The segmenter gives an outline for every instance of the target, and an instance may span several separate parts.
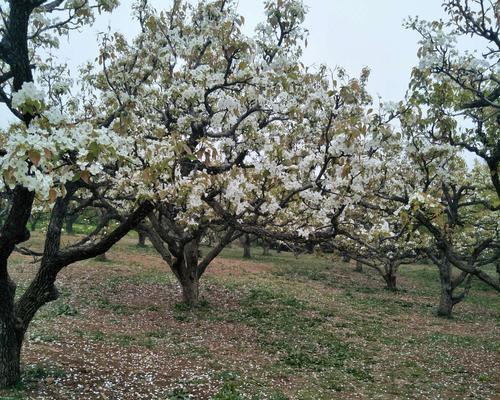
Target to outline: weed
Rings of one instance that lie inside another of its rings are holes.
[[[78,312],[74,307],[70,305],[65,303],[62,303],[57,306],[55,313],[58,316],[64,315],[67,316],[74,316],[78,314]]]
[[[226,381],[221,388],[213,398],[215,400],[243,400],[243,398],[239,392],[236,383],[232,381]]]
[[[48,378],[60,378],[65,376],[65,372],[63,370],[56,368],[52,368],[47,366],[43,364],[36,364],[34,365],[30,365],[26,367],[23,372],[23,377],[27,382],[33,381],[37,381]]]
[[[185,389],[181,388],[174,388],[168,395],[167,400],[190,400],[194,398],[190,395],[188,393]]]
[[[40,342],[51,343],[59,340],[59,336],[58,335],[54,333],[40,332],[34,332],[30,335],[30,339],[35,342],[39,341]]]

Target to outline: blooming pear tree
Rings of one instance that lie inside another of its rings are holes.
[[[434,236],[442,254],[438,257],[433,257],[433,261],[452,265],[462,271],[461,279],[468,274],[474,274],[498,290],[498,286],[489,275],[483,275],[479,267],[484,266],[484,262],[498,260],[498,241],[497,226],[500,189],[499,176],[500,144],[498,137],[500,126],[500,80],[498,62],[500,47],[498,16],[499,8],[498,2],[483,0],[448,0],[443,3],[450,20],[427,22],[416,19],[409,21],[409,26],[417,31],[422,37],[419,51],[420,65],[414,69],[408,97],[410,102],[420,113],[424,122],[428,143],[449,145],[474,154],[485,162],[491,182],[489,189],[481,177],[485,172],[483,167],[476,165],[474,173],[461,169],[464,180],[460,182],[460,176],[442,184],[441,204],[447,217],[444,224],[435,224],[426,212],[419,213],[419,220]],[[472,52],[459,50],[458,42],[463,46],[469,37],[481,44],[479,51]],[[454,302],[448,294],[442,311],[443,315],[450,315]],[[445,277],[444,287],[450,292],[456,285]],[[457,239],[458,232],[470,235],[470,240]],[[497,195],[496,199],[491,197],[491,191]]]
[[[384,163],[391,174],[386,174],[377,191],[377,196],[384,200],[399,203],[400,207],[393,213],[400,218],[402,223],[411,223],[420,234],[411,236],[418,248],[435,264],[439,271],[441,286],[441,296],[437,314],[449,317],[452,313],[453,306],[463,300],[470,288],[471,280],[476,277],[499,291],[498,282],[483,270],[485,266],[494,262],[500,257],[498,235],[499,208],[496,204],[496,194],[490,179],[487,167],[477,166],[474,171],[469,171],[455,146],[434,141],[434,130],[437,125],[433,115],[426,119],[427,114],[421,109],[408,109],[401,116],[402,138],[384,149]]]
[[[411,213],[420,224],[431,233],[436,242],[436,249],[427,249],[427,255],[439,269],[441,285],[441,295],[438,314],[447,317],[451,316],[453,307],[465,298],[470,288],[470,280],[476,276],[498,290],[500,289],[497,281],[482,269],[486,266],[494,263],[500,258],[500,244],[498,240],[499,222],[500,213],[499,208],[494,206],[495,194],[489,182],[489,171],[485,168],[478,165],[472,173],[464,167],[452,167],[462,175],[455,175],[454,179],[441,183],[440,199],[426,197],[414,199],[411,205]],[[466,285],[461,293],[456,294],[459,284]],[[455,267],[460,273],[454,277],[452,272]]]
[[[118,170],[113,179],[114,191],[134,201],[141,196],[153,199],[158,205],[142,228],[178,278],[187,303],[193,305],[198,302],[199,280],[209,264],[227,244],[244,234],[251,234],[268,240],[307,241],[334,237],[335,221],[342,212],[344,202],[357,202],[362,196],[365,177],[364,164],[370,157],[371,139],[367,131],[370,119],[366,105],[371,101],[364,88],[369,71],[364,71],[360,79],[349,79],[343,70],[337,71],[335,80],[326,67],[313,71],[302,65],[300,58],[305,32],[301,25],[306,11],[300,1],[265,2],[266,21],[258,25],[254,37],[245,36],[240,29],[245,19],[235,13],[235,2],[218,0],[190,3],[176,0],[169,10],[158,14],[144,3],[136,9],[142,28],[141,34],[131,43],[117,35],[110,37],[100,57],[105,70],[88,77],[102,92],[100,106],[113,109],[127,102],[126,114],[114,122],[116,132],[124,122],[131,129],[123,130],[124,137],[133,141],[135,164],[128,164]],[[213,230],[225,232],[218,243],[202,259],[198,247],[205,236]],[[152,72],[139,93],[129,91],[130,75],[142,69]],[[137,51],[139,45],[148,51]]]
[[[422,244],[419,230],[414,227],[410,221],[402,221],[395,213],[399,207],[397,203],[375,199],[369,202],[365,197],[364,201],[351,210],[346,211],[339,225],[339,234],[333,242],[334,248],[365,266],[373,269],[383,278],[387,290],[398,291],[397,280],[397,271],[401,265],[417,263],[420,256],[420,248]]]
[[[13,385],[20,379],[20,353],[26,331],[35,314],[44,304],[57,298],[58,294],[55,284],[57,274],[67,265],[105,252],[148,214],[153,206],[146,200],[130,206],[124,219],[106,234],[93,236],[89,240],[61,248],[61,233],[69,202],[79,191],[90,191],[111,166],[126,162],[128,151],[127,141],[108,127],[117,116],[118,110],[108,110],[108,114],[90,115],[86,94],[92,92],[91,88],[82,89],[78,96],[71,92],[74,88],[66,73],[66,67],[47,53],[56,51],[59,37],[93,22],[95,12],[111,11],[117,3],[111,0],[89,1],[85,0],[55,1],[34,0],[22,1],[13,0],[1,6],[0,73],[0,100],[17,120],[0,133],[0,190],[2,202],[8,206],[2,210],[2,224],[0,228],[0,387]],[[9,258],[17,246],[30,237],[26,225],[34,209],[35,199],[37,208],[44,205],[50,214],[43,250],[38,250],[39,268],[25,292],[16,297],[16,286],[9,275]]]
[[[498,61],[500,54],[500,26],[498,18],[500,6],[496,0],[447,0],[442,4],[449,16],[449,20],[428,22],[415,19],[409,21],[408,26],[422,35],[418,52],[420,63],[413,71],[409,95],[410,101],[414,104],[425,104],[436,121],[436,127],[433,132],[434,140],[449,144],[472,153],[486,162],[490,172],[492,183],[500,198],[499,164],[500,160],[500,142],[497,137],[500,127],[500,71]],[[475,51],[459,50],[472,42]]]

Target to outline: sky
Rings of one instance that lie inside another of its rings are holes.
[[[386,101],[397,101],[402,99],[407,87],[412,67],[417,64],[417,49],[418,35],[402,26],[404,20],[409,16],[418,16],[425,19],[436,19],[445,17],[440,0],[304,0],[309,9],[304,26],[309,30],[308,46],[304,52],[303,60],[306,65],[317,65],[324,63],[332,67],[339,66],[345,68],[350,76],[358,76],[362,68],[366,66],[371,70],[368,88],[373,97],[379,95]],[[120,7],[111,14],[105,13],[98,17],[95,24],[81,32],[72,33],[70,38],[61,38],[61,49],[57,52],[75,71],[78,66],[97,57],[97,33],[107,31],[108,25],[131,38],[139,29],[130,16],[131,6],[134,0],[122,0]],[[246,19],[245,33],[250,34],[257,23],[263,20],[263,2],[258,0],[239,0],[238,10]],[[171,0],[149,0],[158,11],[171,5]],[[0,113],[4,126],[10,116],[3,109]]]
[[[303,53],[303,62],[307,65],[316,65],[325,64],[331,67],[343,67],[350,76],[358,76],[364,66],[371,70],[367,88],[376,101],[379,96],[384,102],[395,102],[403,100],[410,78],[412,68],[418,64],[417,54],[419,34],[403,27],[404,21],[409,17],[417,16],[421,19],[429,20],[448,19],[440,0],[303,0],[309,9],[304,24],[309,33],[308,44]],[[100,15],[93,26],[61,42],[61,54],[73,68],[97,56],[97,36],[99,32],[106,32],[110,26],[112,31],[120,31],[131,39],[138,31],[138,27],[130,17],[133,0],[121,0],[119,8],[112,13]],[[244,33],[251,35],[256,24],[264,20],[263,0],[238,0],[238,12],[245,17]],[[149,0],[151,5],[158,10],[167,8],[172,4],[172,0]],[[464,157],[468,165],[472,166],[476,157],[468,152],[464,152]]]
[[[309,33],[308,47],[305,49],[304,60],[307,65],[325,63],[332,67],[337,66],[344,67],[350,75],[357,76],[363,67],[368,66],[371,70],[369,88],[372,95],[380,94],[384,99],[394,101],[400,100],[404,96],[412,67],[417,64],[417,49],[418,35],[402,27],[403,21],[409,16],[419,16],[425,19],[437,19],[445,16],[439,0],[306,0],[309,10],[305,23]],[[260,2],[253,0],[240,0],[240,9],[244,15],[257,15],[260,10],[256,5]]]
[[[417,64],[417,49],[418,35],[402,26],[404,20],[409,16],[419,16],[425,19],[437,19],[445,16],[439,0],[304,0],[309,9],[304,26],[309,30],[308,46],[305,50],[303,59],[306,65],[317,65],[324,63],[332,67],[337,66],[344,67],[350,75],[357,76],[363,67],[368,66],[371,70],[369,89],[373,95],[381,95],[384,99],[394,101],[400,100],[404,96],[412,67]],[[137,32],[137,27],[130,18],[131,0],[122,0],[120,8],[111,14],[104,14],[99,17],[95,25],[82,34],[77,34],[69,41],[63,41],[62,53],[68,60],[71,65],[77,65],[94,57],[97,51],[97,43],[95,39],[98,32],[106,31],[108,23],[113,30],[118,30],[131,37]],[[254,26],[264,18],[262,0],[239,0],[238,10],[246,18],[245,31],[250,35]],[[149,0],[158,11],[171,5],[171,0]]]

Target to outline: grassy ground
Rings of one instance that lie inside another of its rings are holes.
[[[127,238],[108,254],[109,262],[87,261],[64,270],[58,282],[62,298],[43,308],[30,328],[23,352],[24,379],[17,389],[0,394],[0,399],[212,399],[220,400],[257,399],[495,399],[498,383],[500,301],[498,295],[476,281],[468,300],[456,307],[454,320],[443,320],[434,315],[438,290],[437,277],[433,267],[409,266],[401,268],[399,284],[402,289],[397,295],[383,290],[381,279],[370,271],[352,273],[354,266],[308,255],[296,259],[290,252],[261,257],[261,249],[254,249],[255,257],[250,261],[242,261],[240,248],[227,249],[209,268],[202,285],[203,306],[195,311],[187,311],[179,302],[179,288],[166,266],[151,248],[137,249],[134,238]],[[12,272],[22,290],[35,270],[28,257],[16,256]]]

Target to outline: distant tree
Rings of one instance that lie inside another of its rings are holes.
[[[268,240],[263,240],[262,243],[262,247],[263,251],[262,254],[263,256],[267,256],[271,255],[270,248],[271,250],[271,245]]]
[[[451,317],[453,306],[463,300],[470,288],[471,280],[476,277],[499,291],[500,286],[483,268],[500,257],[500,247],[496,234],[499,228],[500,217],[496,193],[490,179],[489,171],[486,166],[477,165],[474,170],[469,171],[457,148],[435,141],[433,131],[439,124],[434,115],[426,113],[424,109],[413,106],[400,115],[401,139],[393,138],[393,144],[387,144],[378,153],[383,161],[381,165],[380,180],[375,192],[380,204],[403,224],[412,225],[410,238],[415,242],[410,248],[417,249],[428,257],[439,270],[441,285],[441,296],[438,315]],[[384,221],[390,223],[390,217]]]
[[[450,18],[446,21],[422,21],[417,18],[409,21],[408,26],[418,32],[422,37],[418,54],[421,63],[413,70],[409,98],[413,104],[425,104],[428,108],[429,117],[434,118],[436,127],[432,130],[433,141],[449,144],[472,153],[484,160],[489,169],[493,186],[500,198],[499,164],[500,160],[500,141],[497,136],[500,129],[500,76],[498,66],[498,60],[500,56],[500,26],[499,22],[500,2],[492,0],[445,0],[442,5]],[[470,41],[478,51],[461,51],[456,44]]]
[[[243,249],[243,258],[247,259],[251,259],[252,258],[251,249],[251,244],[252,242],[249,234],[245,234],[241,236],[240,241],[241,244]]]
[[[417,18],[409,21],[408,26],[417,31],[422,37],[418,54],[421,63],[413,70],[407,104],[415,109],[403,124],[419,128],[426,138],[419,143],[425,148],[426,144],[448,146],[472,153],[485,162],[487,170],[478,165],[471,174],[464,166],[459,166],[461,175],[447,180],[437,177],[441,183],[439,198],[423,189],[423,199],[433,199],[435,205],[427,204],[418,212],[414,214],[418,220],[435,238],[438,252],[428,255],[440,269],[443,292],[439,314],[450,316],[452,307],[463,298],[467,290],[456,297],[452,293],[461,282],[468,288],[473,275],[499,290],[499,285],[481,270],[485,262],[495,263],[500,255],[497,232],[499,216],[500,182],[499,177],[500,143],[497,136],[500,129],[500,77],[498,67],[500,52],[500,26],[498,22],[500,7],[499,2],[487,0],[445,0],[443,5],[450,18],[446,21],[422,21]],[[478,52],[462,51],[457,47],[458,42],[473,39]],[[432,179],[436,172],[425,166],[427,179]],[[450,268],[458,268],[461,274],[455,278],[451,276]],[[491,181],[489,189],[484,177]],[[469,240],[463,240],[465,235],[469,235]],[[441,220],[437,221],[436,212]]]
[[[460,178],[450,182],[442,182],[440,204],[431,205],[428,201],[420,203],[414,204],[416,220],[432,234],[436,241],[436,249],[427,249],[427,255],[439,269],[441,285],[441,294],[438,315],[448,317],[452,315],[453,307],[464,299],[471,287],[471,282],[475,275],[493,287],[500,291],[500,286],[491,276],[481,270],[486,266],[495,263],[500,257],[500,244],[497,233],[500,229],[500,210],[498,206],[494,206],[496,195],[491,185],[489,172],[485,167],[478,165],[472,172],[454,167]],[[459,268],[459,275],[453,276],[453,268]],[[458,294],[460,285],[463,285],[463,290]]]
[[[397,270],[403,264],[409,264],[417,262],[419,258],[419,241],[415,242],[414,237],[419,235],[418,230],[413,231],[408,221],[404,222],[394,213],[399,206],[396,202],[378,201],[375,196],[371,202],[367,198],[354,209],[346,212],[343,223],[339,224],[339,234],[333,243],[334,247],[356,261],[356,269],[359,273],[364,265],[371,268],[377,272],[383,279],[386,285],[386,290],[397,291]]]
[[[139,229],[137,232],[138,234],[138,241],[137,246],[142,248],[147,247],[146,242],[147,237],[147,233],[142,230]]]

